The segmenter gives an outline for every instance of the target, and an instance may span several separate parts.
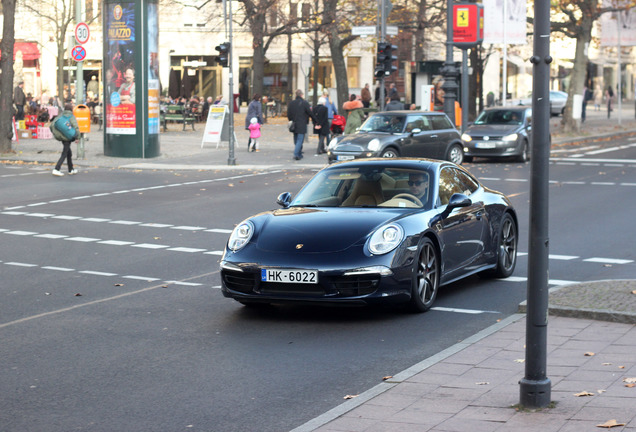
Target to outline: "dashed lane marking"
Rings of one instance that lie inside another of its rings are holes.
[[[259,176],[279,173],[283,170],[268,170],[270,171],[257,172],[225,177],[217,179],[209,179],[198,181],[165,185],[161,185],[153,186],[131,190],[127,189],[109,192],[99,193],[88,195],[54,200],[18,206],[9,207],[5,207],[4,210],[15,210],[27,207],[33,207],[50,204],[66,202],[70,200],[79,200],[98,197],[138,192],[168,188],[201,184],[213,182],[219,182]]]

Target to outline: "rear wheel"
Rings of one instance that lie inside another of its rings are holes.
[[[458,165],[461,165],[464,159],[464,154],[463,150],[461,146],[457,144],[453,144],[455,145],[452,145],[448,152],[447,159],[449,161],[454,163]]]
[[[434,244],[429,238],[424,238],[421,244],[419,251],[418,258],[414,264],[413,275],[411,287],[411,294],[410,307],[416,312],[424,312],[430,309],[436,297],[439,288],[440,274],[440,264],[438,254]]]
[[[399,153],[396,149],[392,147],[388,147],[381,153],[381,157],[386,158],[395,158],[399,157]]]
[[[518,233],[517,226],[512,216],[507,212],[503,217],[501,223],[498,243],[497,258],[497,264],[494,269],[484,273],[484,276],[498,278],[507,278],[513,274],[516,264],[518,240]]]

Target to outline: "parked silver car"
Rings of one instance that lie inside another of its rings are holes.
[[[568,98],[568,94],[566,92],[554,90],[549,91],[550,110],[551,116],[563,115]],[[520,99],[518,102],[519,105],[523,105],[532,106],[532,95],[529,95],[528,98]]]

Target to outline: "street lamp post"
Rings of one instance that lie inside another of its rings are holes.
[[[228,38],[230,43],[228,57],[229,83],[229,139],[229,146],[228,165],[236,165],[234,131],[234,105],[233,82],[233,43],[232,20],[232,0],[222,0],[225,2],[227,1],[228,9],[228,15],[227,19],[229,28],[229,33]]]

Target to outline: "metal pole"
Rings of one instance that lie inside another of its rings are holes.
[[[504,0],[503,5],[503,18],[502,22],[503,38],[503,48],[502,75],[503,79],[502,86],[503,95],[501,105],[506,107],[507,103],[507,49],[506,26],[507,8],[507,4],[509,0]]]
[[[444,78],[444,82],[442,88],[445,94],[444,99],[444,111],[453,123],[455,125],[455,102],[457,99],[457,84],[456,80],[458,73],[457,69],[453,60],[453,18],[452,14],[453,6],[453,0],[447,0],[447,39],[445,43],[446,45],[446,57],[444,65],[442,69],[442,74]]]
[[[461,115],[462,123],[461,130],[463,134],[467,126],[468,118],[468,110],[469,112],[468,103],[468,90],[469,86],[468,79],[468,58],[467,49],[462,49],[462,64],[461,87]]]
[[[380,26],[380,42],[386,42],[386,22],[387,18],[386,9],[386,0],[380,0],[379,3],[381,11],[380,14],[381,19]],[[385,76],[383,75],[380,79],[380,89],[379,93],[380,101],[380,111],[384,111],[385,107],[385,101],[386,97],[385,90]]]
[[[533,65],[533,88],[532,105],[534,117],[531,164],[529,247],[527,294],[525,376],[520,382],[520,404],[525,407],[540,408],[549,406],[551,398],[551,381],[546,375],[547,363],[548,267],[549,238],[548,233],[549,169],[550,141],[549,118],[549,79],[551,58],[550,54],[550,0],[536,0],[534,7],[534,53],[530,60]]]
[[[618,85],[616,94],[618,99],[618,124],[621,125],[622,117],[622,84],[621,61],[621,56],[622,52],[621,43],[621,26],[622,28],[621,19],[621,13],[619,10],[618,15],[617,23],[618,33],[618,45],[617,56],[618,68],[617,73],[618,77],[617,79]]]
[[[83,79],[83,61],[77,62],[76,77],[76,105],[83,104],[84,102],[84,95],[83,88],[84,90]],[[82,132],[77,143],[77,148],[78,158],[85,159],[84,136]],[[82,0],[75,0],[75,18],[76,24],[82,22],[82,13],[81,9],[82,5]],[[74,41],[77,43],[79,41]],[[70,75],[70,69],[69,72]],[[70,87],[69,90],[70,93]]]
[[[232,21],[232,0],[228,0],[229,34],[230,50],[228,54],[229,86],[230,95],[229,96],[230,100],[229,109],[229,150],[228,165],[236,165],[235,152],[234,129],[234,106],[233,83],[233,44]]]

